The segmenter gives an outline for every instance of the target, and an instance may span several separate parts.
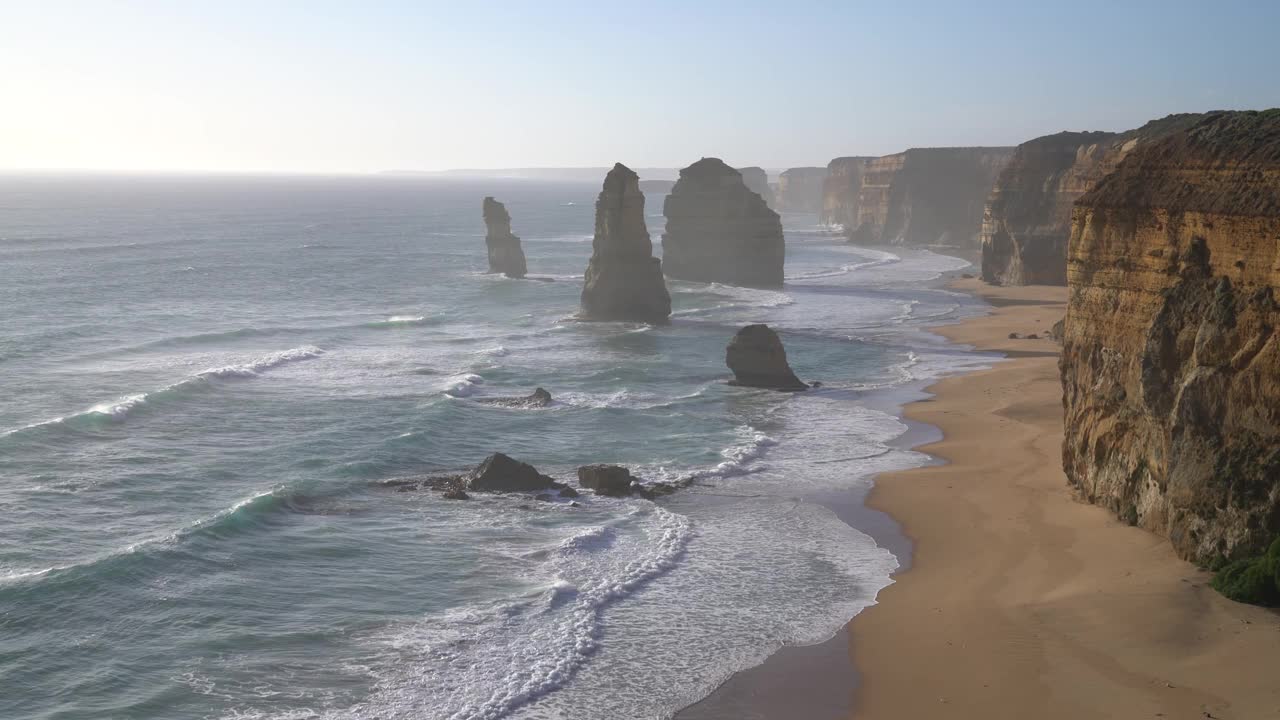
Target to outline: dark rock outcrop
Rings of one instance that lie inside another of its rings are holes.
[[[827,166],[828,173],[823,185],[823,195],[819,218],[821,223],[838,227],[849,233],[857,227],[859,193],[861,189],[862,179],[867,163],[875,158],[852,156],[833,159]]]
[[[519,237],[511,233],[511,218],[504,205],[491,197],[485,197],[483,203],[483,216],[487,231],[486,238],[489,266],[489,273],[501,273],[511,278],[524,278],[527,272],[526,259],[521,246]]]
[[[1004,285],[1066,285],[1067,242],[1071,228],[1071,216],[1074,202],[1110,173],[1134,148],[1187,128],[1204,116],[1200,115],[1173,115],[1124,133],[1086,132],[1066,132],[1034,139],[1018,147],[1010,163],[1002,172],[993,189],[984,214],[982,233],[982,275],[987,283]]]
[[[1108,507],[1125,521],[1168,536],[1179,555],[1203,564],[1260,553],[1280,532],[1280,257],[1280,111],[1211,113],[1190,127],[1140,145],[1075,205],[1067,262],[1069,296],[1061,364],[1065,407],[1064,468],[1069,480],[1086,500]]]
[[[776,207],[779,211],[813,213],[819,212],[823,206],[824,185],[828,175],[828,168],[814,167],[801,167],[785,170],[779,175],[778,188],[776,195]]]
[[[552,404],[553,399],[550,393],[539,386],[533,393],[527,396],[483,398],[476,398],[479,403],[512,408],[529,408],[546,407]]]
[[[741,176],[746,187],[760,196],[770,210],[775,207],[775,195],[768,181],[767,171],[759,167],[753,166],[737,169]]]
[[[664,271],[669,277],[684,280],[756,287],[780,287],[784,281],[785,245],[779,216],[765,204],[761,197],[746,186],[740,173],[716,158],[704,158],[680,171],[680,178],[663,204],[668,224],[662,238]]]
[[[554,479],[538,472],[533,466],[516,460],[502,453],[494,453],[489,456],[473,470],[462,478],[462,484],[465,490],[476,492],[528,492],[554,489],[559,486]]]
[[[736,377],[729,384],[779,390],[794,391],[808,389],[807,385],[798,379],[788,364],[785,349],[777,334],[765,324],[754,324],[743,327],[729,343],[726,350],[726,364]]]
[[[940,245],[975,249],[979,247],[984,209],[996,178],[1012,156],[1014,149],[1002,147],[973,147],[969,148],[924,148],[868,160],[863,169],[854,225],[845,225],[851,241],[866,244]]]
[[[629,496],[633,491],[633,485],[639,484],[626,467],[614,465],[596,464],[579,467],[577,473],[580,485],[585,488],[593,490],[595,494],[616,497]]]
[[[593,242],[593,253],[586,270],[581,300],[582,318],[590,320],[667,323],[671,312],[671,300],[663,278],[661,261],[652,255],[652,245],[644,219],[644,196],[638,185],[638,176],[624,165],[616,164],[606,177],[596,204],[595,234]]]

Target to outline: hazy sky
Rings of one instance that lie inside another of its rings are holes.
[[[934,2],[777,0],[526,2],[491,0],[327,2],[0,0],[0,168],[183,169],[327,172],[529,166],[680,166],[713,154],[739,166],[825,165],[835,155],[892,153],[912,146],[1011,144],[1063,129],[1126,129],[1171,112],[1280,106],[1280,0]]]

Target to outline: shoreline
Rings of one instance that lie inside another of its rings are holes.
[[[991,314],[932,329],[949,340],[1007,356],[991,368],[945,378],[927,388],[933,397],[905,407],[905,418],[939,427],[944,438],[916,448],[946,463],[880,475],[867,498],[868,508],[890,514],[913,544],[912,564],[848,625],[848,650],[857,673],[853,718],[863,719],[943,716],[955,718],[1247,718],[1280,717],[1280,687],[1273,668],[1280,666],[1280,613],[1225,600],[1207,585],[1211,574],[1177,558],[1165,538],[1120,523],[1108,510],[1076,500],[1061,469],[1062,395],[1057,366],[1059,345],[1049,340],[1008,339],[1009,332],[1043,334],[1063,315],[1067,290],[1062,287],[990,287],[970,278],[951,282],[952,288],[981,297],[994,307]]]
[[[1062,397],[1057,365],[1060,347],[1044,335],[1065,312],[1066,287],[991,287],[976,279],[952,279],[946,286],[986,301],[989,313],[928,329],[952,342],[1004,355],[989,368],[944,377],[925,386],[926,397],[903,406],[902,420],[934,435],[912,448],[937,460],[922,467],[880,474],[866,493],[847,493],[817,500],[898,556],[901,565],[877,599],[823,644],[783,647],[759,665],[736,673],[706,698],[676,713],[676,720],[730,720],[958,718],[1217,718],[1224,720],[1280,716],[1280,685],[1273,677],[1280,660],[1280,613],[1227,601],[1208,586],[1210,574],[1176,557],[1165,538],[1122,524],[1105,509],[1076,500],[1061,469]],[[1041,334],[1038,340],[1008,339],[1009,332]]]

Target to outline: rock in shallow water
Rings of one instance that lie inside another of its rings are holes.
[[[478,492],[525,492],[546,490],[554,488],[558,485],[551,477],[539,473],[533,466],[516,460],[502,453],[494,453],[487,457],[483,462],[464,477],[463,482],[465,489]]]
[[[785,349],[777,334],[765,324],[753,324],[742,328],[731,341],[726,350],[726,364],[736,377],[729,384],[779,390],[796,391],[807,389],[807,385],[798,379],[788,364]]]
[[[539,386],[533,393],[527,396],[511,397],[481,398],[476,399],[479,403],[512,408],[533,408],[550,406],[553,400],[551,394]]]
[[[580,485],[585,488],[593,490],[596,494],[614,497],[621,497],[631,494],[633,485],[636,481],[628,469],[623,466],[600,464],[579,467],[577,471]]]

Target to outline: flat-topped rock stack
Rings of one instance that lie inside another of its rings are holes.
[[[696,282],[711,282],[752,287],[780,287],[784,280],[785,246],[780,218],[758,194],[747,187],[740,172],[716,158],[704,158],[680,171],[680,178],[665,201],[666,230],[662,238],[664,271],[669,277]]]

